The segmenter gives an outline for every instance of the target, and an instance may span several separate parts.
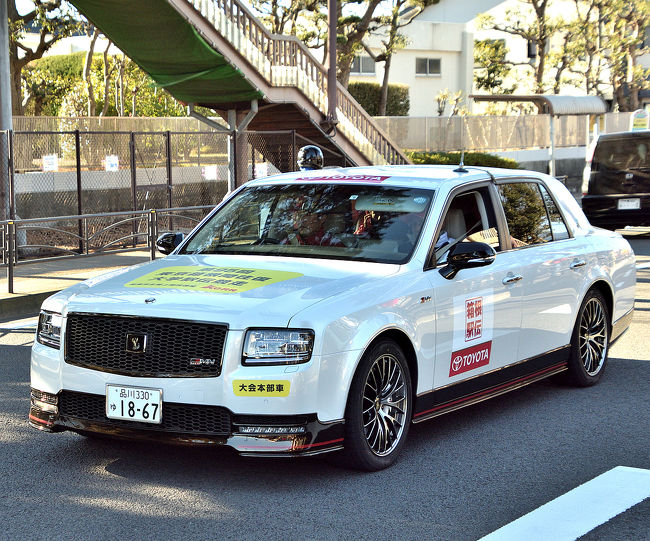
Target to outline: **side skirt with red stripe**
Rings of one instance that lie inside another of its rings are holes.
[[[416,399],[413,422],[417,423],[488,399],[535,382],[566,370],[571,346],[566,346],[547,353],[484,375],[454,384],[420,395]]]

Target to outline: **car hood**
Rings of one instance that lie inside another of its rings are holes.
[[[217,255],[173,255],[149,263],[108,273],[81,283],[55,295],[46,301],[43,308],[55,311],[114,314],[185,319],[225,323],[232,329],[243,329],[253,326],[286,326],[294,314],[326,298],[359,287],[365,282],[399,272],[399,266],[345,261],[291,258]]]

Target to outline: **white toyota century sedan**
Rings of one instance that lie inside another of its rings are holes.
[[[421,165],[331,169],[285,174],[251,181],[233,192],[189,234],[167,233],[158,238],[158,247],[167,257],[84,281],[52,296],[43,303],[31,359],[31,425],[39,430],[229,446],[244,455],[291,456],[335,452],[348,466],[372,472],[392,465],[405,443],[410,426],[554,375],[580,387],[596,384],[605,371],[609,346],[627,329],[632,319],[635,283],[635,257],[629,245],[619,234],[592,227],[567,189],[552,177],[529,171]]]

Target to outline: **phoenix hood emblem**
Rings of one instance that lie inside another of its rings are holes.
[[[147,345],[147,335],[138,333],[127,333],[126,338],[126,352],[133,353],[144,353]]]

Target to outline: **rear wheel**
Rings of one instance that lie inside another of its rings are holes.
[[[410,373],[404,354],[393,341],[383,340],[374,345],[365,353],[353,380],[346,410],[345,437],[345,446],[344,455],[349,466],[366,471],[374,471],[384,469],[394,463],[405,441],[412,415],[412,397]]]
[[[568,365],[568,375],[570,382],[575,385],[584,387],[596,384],[601,378],[606,366],[610,333],[610,318],[605,300],[602,294],[596,290],[590,290],[585,297],[581,305],[571,341],[571,352]]]

